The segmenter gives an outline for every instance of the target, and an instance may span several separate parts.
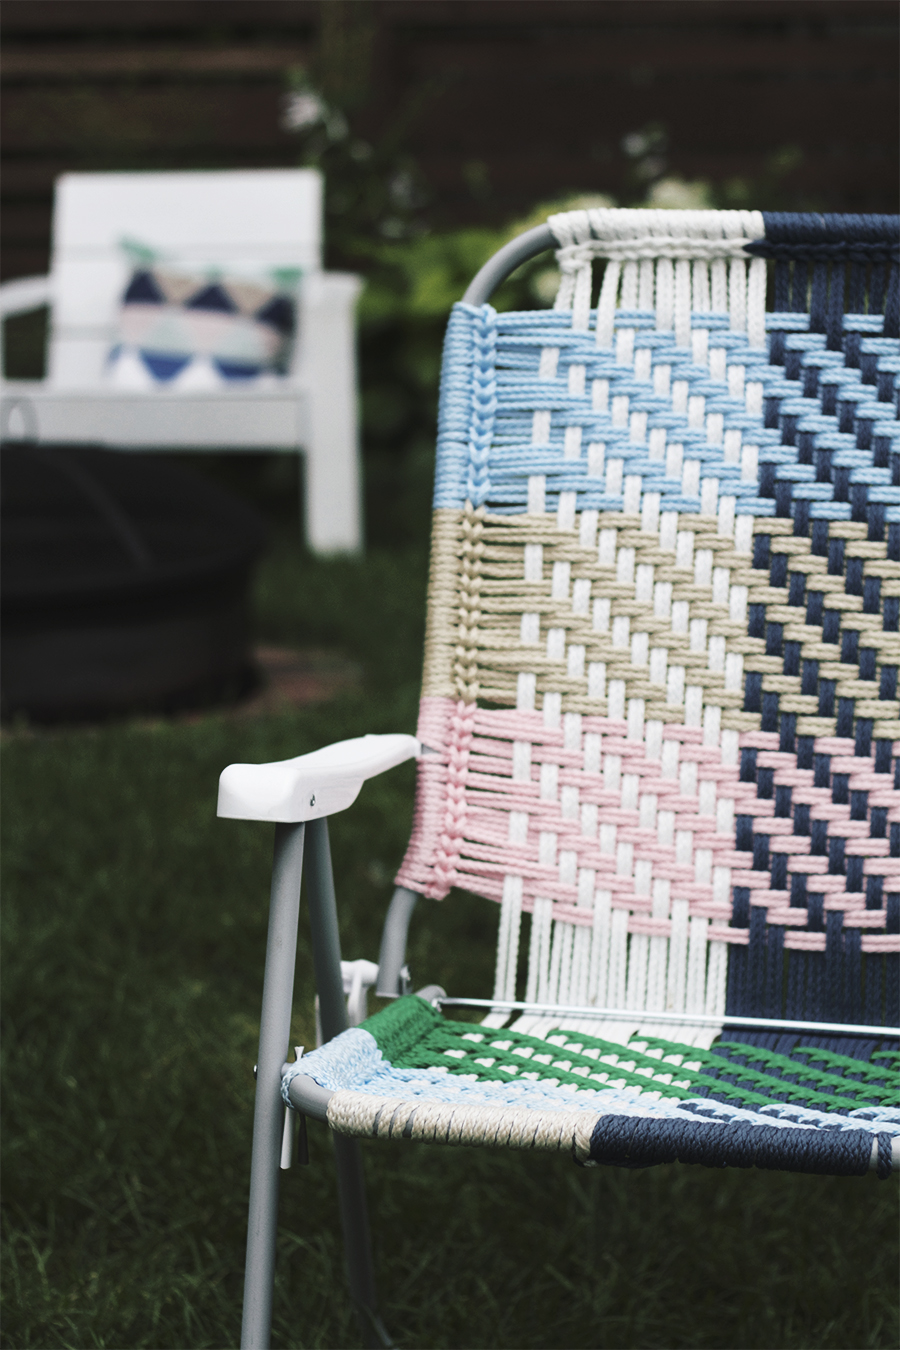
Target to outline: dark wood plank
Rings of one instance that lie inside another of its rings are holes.
[[[896,115],[896,5],[886,0],[589,0],[372,0],[357,13],[375,21],[371,98],[355,119],[359,134],[375,139],[409,98],[428,90],[405,139],[432,188],[437,223],[503,221],[570,191],[604,191],[630,202],[639,189],[621,143],[626,135],[656,122],[667,132],[666,171],[691,179],[749,183],[763,206],[861,210],[896,210],[898,175]],[[299,143],[278,125],[288,70],[310,58],[323,13],[315,0],[127,0],[7,0],[0,15],[3,35],[3,275],[16,275],[46,266],[53,179],[67,169],[159,168],[276,165],[297,163]],[[790,174],[777,172],[794,155]]]

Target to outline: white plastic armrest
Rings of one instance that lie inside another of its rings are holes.
[[[348,1018],[351,1026],[358,1026],[368,1016],[367,1001],[368,989],[377,982],[379,970],[378,964],[363,959],[352,961],[341,961],[342,980],[344,993],[347,998]]]
[[[231,764],[220,775],[217,815],[225,818],[295,823],[319,819],[346,809],[356,800],[364,781],[421,754],[421,745],[414,736],[400,734],[366,736],[339,742],[317,751],[288,760],[263,764]]]
[[[24,313],[50,303],[52,298],[52,283],[50,275],[13,279],[0,285],[0,318],[19,313]]]

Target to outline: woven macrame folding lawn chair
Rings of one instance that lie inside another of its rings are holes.
[[[357,1136],[571,1151],[577,1163],[643,1166],[669,1161],[885,1177],[900,1160],[900,706],[900,500],[898,218],[592,209],[560,215],[508,245],[477,276],[449,321],[443,369],[423,690],[417,736],[366,737],[276,765],[233,765],[221,775],[220,815],[277,822],[255,1114],[243,1346],[268,1346],[279,1160],[287,1162],[293,1112],[326,1120],[334,1133],[351,1287],[369,1344],[388,1344],[376,1312]],[[325,817],[352,804],[364,780],[414,755],[419,759],[414,829],[386,922],[379,963],[341,963]],[[418,896],[441,900],[454,886],[497,902],[499,922],[494,998],[449,998],[434,986],[411,996],[404,961],[407,924]],[[324,1045],[290,1064],[287,1058],[303,847]],[[486,302],[495,285],[522,261],[556,245],[561,284],[553,310],[498,313]],[[364,1021],[364,986],[376,980],[387,1008]],[[485,1008],[480,1025],[444,1014],[455,1005]],[[527,941],[527,981],[517,984],[520,947]]]

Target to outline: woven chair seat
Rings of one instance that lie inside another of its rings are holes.
[[[461,1144],[571,1151],[578,1163],[640,1167],[672,1161],[859,1175],[874,1166],[882,1177],[891,1173],[892,1137],[900,1133],[900,1053],[878,1050],[861,1061],[850,1043],[843,1054],[805,1046],[799,1036],[793,1048],[779,1052],[722,1037],[710,1052],[641,1031],[624,1046],[572,1028],[536,1037],[513,1028],[491,1029],[448,1019],[420,997],[406,997],[298,1061],[285,1078],[286,1101],[291,1078],[301,1071],[334,1093],[326,1109],[330,1126],[340,1134]]]
[[[745,212],[595,211],[552,217],[562,281],[554,310],[502,313],[487,305],[456,304],[448,327],[443,370],[425,660],[418,740],[432,751],[420,760],[413,836],[397,883],[439,901],[457,886],[499,905],[495,1008],[482,1025],[450,1021],[421,999],[404,999],[301,1061],[303,1071],[332,1092],[328,1118],[339,1133],[573,1149],[578,1161],[642,1165],[674,1159],[828,1172],[887,1171],[900,1131],[900,970],[900,465],[897,219],[886,217],[791,217]],[[547,1013],[550,1007],[611,1009],[608,1018]],[[519,983],[520,948],[527,942],[527,977]]]

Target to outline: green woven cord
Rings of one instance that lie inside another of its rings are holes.
[[[711,1093],[739,1105],[760,1106],[777,1099],[824,1111],[844,1111],[898,1100],[897,1053],[881,1051],[875,1064],[800,1045],[789,1056],[736,1042],[722,1042],[720,1048],[740,1057],[746,1062],[675,1042],[635,1034],[627,1047],[583,1034],[556,1032],[545,1040],[508,1029],[486,1031],[475,1024],[451,1021],[420,997],[402,998],[361,1024],[373,1036],[386,1059],[396,1068],[435,1068],[487,1082],[505,1082],[525,1078],[585,1089],[615,1083],[681,1100]],[[790,1083],[784,1074],[800,1080]]]

